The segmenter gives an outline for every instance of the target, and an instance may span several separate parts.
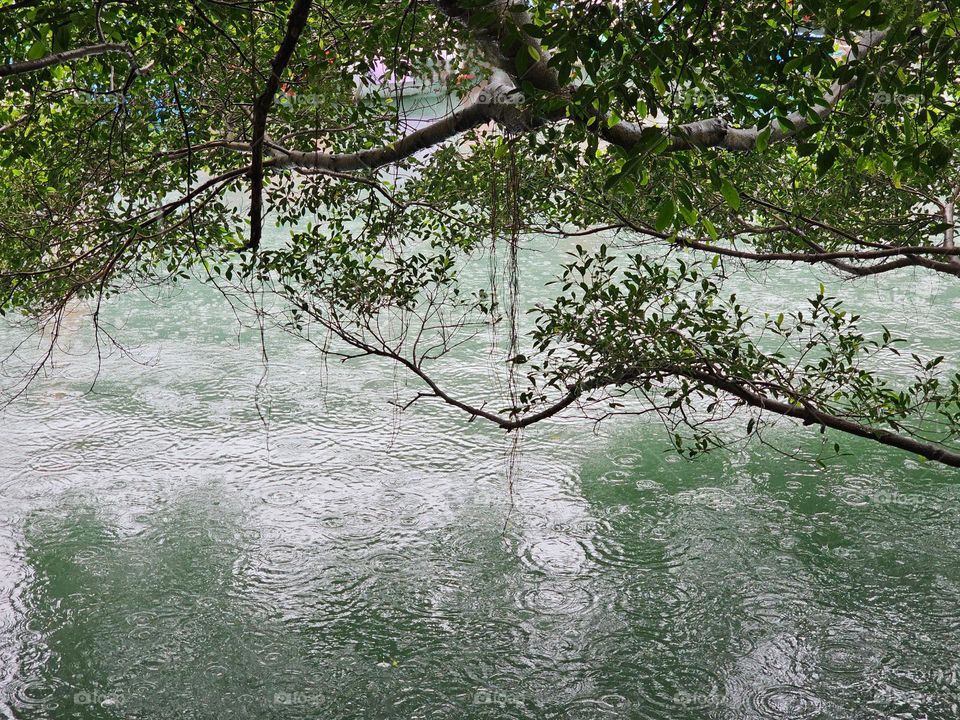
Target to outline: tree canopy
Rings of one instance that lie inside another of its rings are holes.
[[[394,359],[423,386],[409,401],[437,397],[469,415],[515,431],[573,407],[598,417],[623,411],[658,413],[678,450],[693,456],[727,442],[712,423],[742,409],[744,436],[756,436],[777,416],[869,439],[953,466],[960,466],[960,379],[950,358],[916,356],[876,318],[862,317],[817,286],[803,309],[773,317],[748,306],[736,294],[763,266],[822,267],[840,277],[903,276],[903,269],[960,278],[954,223],[960,189],[959,10],[951,0],[537,1],[172,0],[168,2],[0,0],[0,310],[54,323],[77,299],[99,304],[114,293],[198,274],[222,287],[271,292],[284,300],[286,328],[341,356],[376,355]],[[508,329],[498,346],[510,388],[483,398],[461,398],[432,372],[450,350],[503,324]],[[523,332],[518,280],[528,239],[544,235],[570,239],[573,252],[556,251],[551,299],[531,309]],[[464,279],[463,266],[480,256],[497,265],[484,282]],[[430,111],[413,110],[415,86],[427,86],[438,99]],[[286,227],[282,243],[264,239],[263,227]],[[910,372],[891,375],[882,370],[890,357]]]

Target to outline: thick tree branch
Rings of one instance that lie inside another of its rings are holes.
[[[436,0],[435,5],[448,17],[467,25],[489,56],[494,56],[499,67],[513,74],[516,82],[526,81],[539,90],[560,97],[572,97],[577,90],[573,87],[561,87],[555,72],[549,66],[550,53],[523,29],[530,24],[530,15],[510,0],[496,0],[478,5],[455,0]],[[669,128],[649,124],[621,121],[610,126],[603,117],[597,124],[604,140],[628,149],[641,142],[643,132],[655,127],[670,137],[670,149],[675,151],[714,147],[734,151],[750,151],[755,149],[761,130],[757,128],[732,128],[722,118],[713,118]],[[795,112],[788,116],[786,124],[777,120],[772,124],[769,142],[779,142],[792,136],[810,125],[811,119],[804,113]],[[822,121],[830,114],[844,95],[856,85],[859,78],[855,77],[845,83],[835,82],[813,111]],[[866,52],[879,45],[886,36],[886,32],[867,32],[844,56],[844,61],[860,59]],[[517,60],[527,54],[540,58],[522,74],[516,73]],[[511,32],[507,32],[508,22],[512,24]]]
[[[251,247],[259,243],[262,209],[262,170],[267,165],[275,169],[296,168],[342,172],[372,169],[403,160],[421,150],[436,146],[457,135],[493,120],[514,127],[534,126],[558,118],[533,118],[521,111],[513,99],[518,97],[517,84],[524,81],[554,95],[570,97],[576,89],[559,86],[556,74],[548,65],[549,53],[525,32],[505,34],[506,22],[520,27],[529,24],[529,16],[503,0],[489,3],[478,11],[464,7],[464,3],[439,0],[435,3],[449,17],[469,25],[499,69],[479,97],[436,121],[388,145],[354,153],[309,152],[293,150],[271,143],[264,137],[266,117],[278,86],[277,59],[267,88],[258,100],[254,115],[254,127],[251,217]],[[661,128],[664,133],[671,133],[671,150],[713,147],[741,151],[754,149],[761,130],[732,128],[717,118],[683,125],[673,129]],[[621,121],[610,128],[606,122],[599,123],[603,138],[628,149],[640,142],[641,134],[652,126]],[[783,140],[811,123],[805,114],[793,113],[786,123],[774,122],[769,141]],[[855,79],[842,85],[835,83],[816,112],[820,118],[827,117],[841,97],[853,87]],[[515,58],[530,45],[540,59],[521,74],[516,71]],[[861,44],[847,52],[854,59],[881,42],[885,33],[869,33]],[[519,39],[508,46],[500,41],[506,34]],[[273,157],[265,163],[262,156],[265,152]],[[477,17],[484,19],[480,25],[474,24]]]
[[[251,227],[248,247],[254,249],[259,247],[262,234],[263,196],[263,154],[267,117],[280,85],[281,77],[290,61],[309,16],[312,0],[295,0],[288,17],[286,33],[274,58],[271,63],[271,71],[263,90],[254,103],[251,150],[252,154],[251,171],[251,207],[250,211]]]
[[[132,51],[126,43],[102,43],[51,54],[37,59],[0,65],[0,78],[33,72],[48,67],[87,57],[97,56],[112,53],[123,53],[129,57],[135,68],[137,67],[136,60]]]
[[[678,126],[671,141],[671,150],[716,147],[733,151],[750,151],[755,149],[761,130],[756,127],[744,129],[728,127],[722,119],[717,118]],[[781,142],[811,125],[811,118],[806,113],[794,112],[789,115],[786,123],[776,120],[771,125],[769,143]],[[842,97],[855,87],[859,79],[856,75],[846,83],[834,82],[814,110],[814,114],[823,122],[836,107]],[[886,36],[886,31],[867,32],[858,43],[851,47],[844,56],[844,61],[859,59],[868,51],[878,46]],[[630,141],[631,134],[638,139],[639,127],[620,129],[616,126],[610,129],[620,140],[619,145]],[[627,127],[631,124],[621,123]]]
[[[514,127],[525,122],[518,108],[508,100],[515,89],[500,75],[479,94],[478,98],[467,102],[449,114],[385,146],[351,153],[302,152],[288,149],[269,143],[268,150],[272,156],[270,167],[280,169],[293,167],[307,169],[343,172],[372,169],[403,160],[421,150],[435,146],[463,132],[473,129],[491,121],[499,121]]]

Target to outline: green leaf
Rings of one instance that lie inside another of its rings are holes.
[[[708,234],[715,243],[720,239],[717,231],[713,223],[708,219],[704,218],[702,222],[704,227]]]
[[[39,40],[33,43],[28,50],[26,56],[28,60],[35,60],[45,56],[48,52],[47,44]]]
[[[676,212],[676,206],[673,198],[667,198],[659,205],[656,213],[655,224],[656,231],[662,232],[666,230],[673,222]]]
[[[945,167],[950,161],[954,154],[953,150],[940,141],[935,141],[930,148],[930,157],[931,163],[934,169],[940,169]]]
[[[721,185],[720,191],[727,203],[732,209],[737,210],[740,208],[741,202],[741,198],[739,193],[735,186],[727,179],[723,179]]]
[[[758,133],[756,144],[757,150],[762,153],[767,149],[772,131],[772,126],[768,126]]]
[[[817,174],[819,178],[826,174],[835,163],[839,155],[839,150],[837,146],[834,146],[819,154],[817,158]]]
[[[678,205],[678,211],[687,225],[691,226],[695,225],[698,219],[698,213],[696,209],[682,203]]]
[[[658,66],[653,72],[651,76],[651,83],[660,95],[666,94],[667,90],[666,86],[662,79],[660,70]]]

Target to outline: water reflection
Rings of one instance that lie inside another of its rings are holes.
[[[588,456],[577,473],[518,483],[512,503],[493,486],[446,497],[416,471],[384,481],[376,472],[348,482],[263,479],[257,492],[240,493],[230,477],[181,478],[176,489],[103,480],[110,493],[65,494],[6,525],[17,551],[7,563],[17,576],[2,637],[7,711],[16,718],[191,717],[312,717],[576,717],[723,718],[943,716],[959,694],[952,650],[959,637],[956,566],[942,553],[955,535],[870,500],[887,484],[884,477],[845,482],[857,473],[813,473],[719,455],[678,469],[671,457],[649,451],[624,462],[620,436],[603,452]],[[914,492],[938,507],[957,504],[955,488],[916,474],[898,477],[900,492]],[[524,462],[542,451],[534,440]]]

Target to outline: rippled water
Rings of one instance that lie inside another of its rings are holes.
[[[956,718],[960,692],[960,521],[955,473],[864,442],[844,440],[850,455],[822,470],[761,446],[688,463],[667,452],[664,431],[653,422],[625,419],[595,427],[573,418],[528,429],[511,475],[511,437],[426,401],[401,414],[387,401],[411,396],[416,386],[383,362],[326,363],[302,343],[271,334],[268,378],[255,403],[263,367],[256,338],[238,332],[231,312],[210,288],[190,283],[161,303],[126,296],[109,309],[134,357],[107,356],[93,391],[88,391],[96,365],[80,318],[65,340],[73,350],[0,417],[0,708],[11,718]],[[960,293],[923,276],[903,275],[887,282],[841,287],[893,325],[917,334],[917,349],[953,350],[960,335]],[[786,306],[818,281],[788,269],[750,292],[761,308]],[[469,353],[460,358],[459,382],[482,387],[490,359]],[[551,271],[546,258],[527,263],[523,283],[535,290]],[[780,443],[815,450],[816,434],[782,430]],[[18,332],[3,330],[0,348],[12,348]]]

